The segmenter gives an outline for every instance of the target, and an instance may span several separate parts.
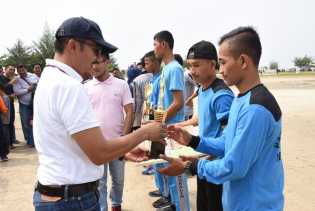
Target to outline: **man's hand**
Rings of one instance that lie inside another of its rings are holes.
[[[173,126],[177,127],[181,127],[181,128],[186,126],[185,122],[187,122],[185,121],[183,122],[181,122],[173,124]]]
[[[185,101],[185,105],[191,107],[193,107],[193,98],[189,98]]]
[[[187,131],[179,127],[172,125],[167,128],[167,134],[169,138],[173,139],[180,144],[187,146],[190,142],[192,137]]]
[[[34,90],[34,85],[31,85],[28,89],[27,88],[28,92],[30,92]]]
[[[160,155],[160,158],[165,160],[169,162],[169,166],[168,166],[164,168],[159,169],[158,171],[162,174],[169,176],[175,176],[183,174],[185,170],[185,166],[188,161],[182,161],[181,159],[177,158],[171,158],[164,155]]]
[[[17,81],[17,77],[15,77],[12,79],[10,79],[12,80],[8,83],[14,85]]]
[[[161,123],[156,122],[153,122],[146,124],[141,127],[140,129],[147,134],[147,138],[148,140],[161,142],[167,135],[166,128],[166,126],[161,124]]]
[[[199,159],[198,157],[188,156],[180,156],[180,160],[181,159],[184,161],[188,161],[193,162]]]
[[[15,97],[15,94],[11,94],[10,96],[9,94],[9,99],[13,101]]]
[[[141,125],[145,125],[150,123],[154,123],[156,121],[152,120],[145,120],[147,121],[143,121],[142,120]]]
[[[144,151],[144,150],[138,147],[135,148],[126,154],[125,155],[124,157],[125,159],[126,160],[134,162],[141,162],[147,160],[148,160],[148,151]]]

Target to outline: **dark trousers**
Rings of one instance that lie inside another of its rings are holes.
[[[222,204],[222,185],[218,185],[207,182],[206,180],[200,179],[197,176],[197,211],[223,211]]]
[[[14,102],[11,102],[10,107],[10,122],[9,126],[10,140],[10,145],[14,145],[12,144],[14,143],[16,139],[15,128],[14,124],[15,118],[15,113]]]
[[[8,155],[9,154],[10,140],[9,125],[1,124],[0,129],[1,130],[0,135],[0,157],[2,158]]]

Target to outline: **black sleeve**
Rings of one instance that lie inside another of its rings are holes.
[[[193,136],[193,134],[190,142],[188,145],[188,146],[194,148],[192,149],[196,149],[198,146],[200,142],[200,137],[198,136]]]
[[[222,119],[221,118],[220,123],[221,127],[225,127],[228,123],[228,119],[226,118]]]
[[[193,177],[195,175],[199,172],[197,172],[198,168],[198,164],[199,160],[194,160],[196,161],[193,161],[190,167],[190,171]]]

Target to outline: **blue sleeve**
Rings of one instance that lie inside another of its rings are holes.
[[[175,67],[170,71],[169,80],[170,84],[169,85],[169,90],[174,91],[183,91],[184,89],[184,77],[183,70],[179,67]]]
[[[272,114],[263,107],[258,105],[251,105],[241,113],[238,121],[237,126],[233,140],[229,140],[230,147],[225,151],[225,156],[221,159],[212,161],[202,160],[198,161],[198,175],[200,178],[204,178],[208,181],[217,184],[221,184],[227,181],[236,180],[244,177],[260,155],[266,140],[268,137],[268,132],[272,125]]]
[[[150,101],[153,106],[156,107],[157,107],[159,98],[159,94],[160,86],[159,81],[161,80],[157,80],[157,81],[152,83],[153,88],[152,93],[150,97]]]
[[[223,90],[216,93],[215,94],[212,100],[211,105],[214,110],[216,115],[216,119],[219,120],[228,119],[230,108],[234,97],[233,93],[227,90]]]
[[[225,146],[225,137],[223,133],[222,136],[215,138],[201,138],[198,147],[195,149],[200,152],[218,157],[220,157],[224,156]]]

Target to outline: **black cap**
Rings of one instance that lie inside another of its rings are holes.
[[[83,17],[74,17],[66,20],[65,20],[57,30],[55,35],[56,39],[58,39],[66,37],[71,37],[85,39],[91,40],[95,42],[97,44],[103,47],[103,52],[110,53],[112,53],[117,50],[117,47],[105,41],[102,34],[101,30],[97,23],[91,20],[87,19]]]
[[[218,58],[217,56],[217,52],[215,47],[211,42],[205,41],[203,40],[193,45],[189,50],[187,55],[187,59],[204,59],[215,60],[217,63]]]

